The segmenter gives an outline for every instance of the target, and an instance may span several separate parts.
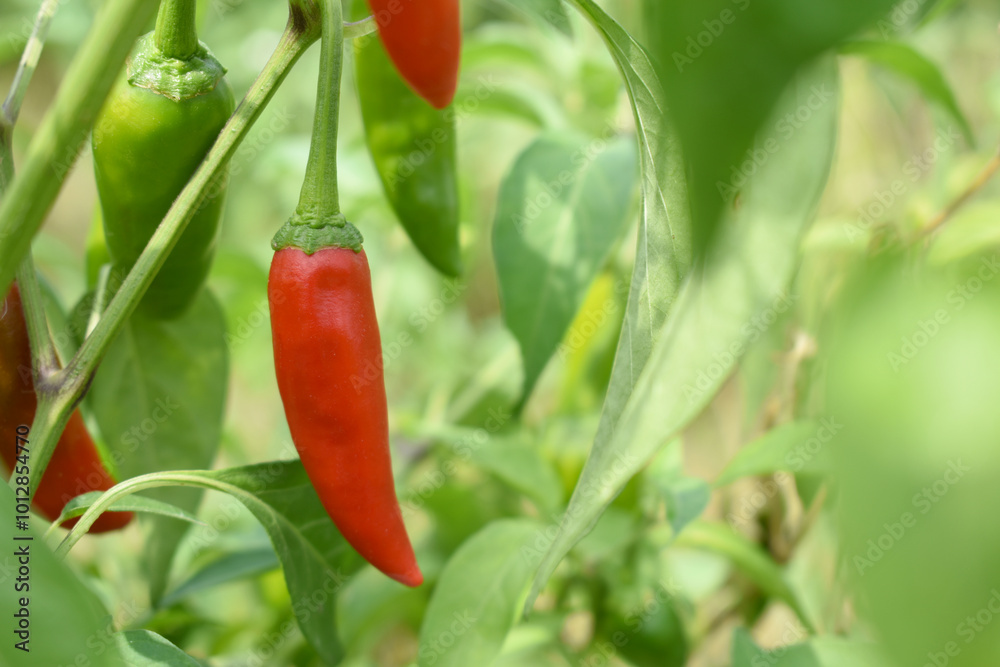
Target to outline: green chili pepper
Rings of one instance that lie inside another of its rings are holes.
[[[225,69],[198,39],[194,29],[195,0],[162,0],[155,31],[140,38],[126,65],[126,76],[119,80],[99,116],[93,134],[95,173],[100,196],[106,240],[111,258],[117,267],[127,270],[133,266],[172,204],[208,152],[234,108],[233,92],[224,77]],[[148,315],[163,319],[177,317],[191,304],[207,276],[213,259],[223,202],[224,183],[220,184],[215,197],[207,200],[197,212],[152,283],[140,307]]]
[[[452,109],[436,110],[414,92],[400,76],[379,39],[372,36],[355,41],[355,61],[359,94],[367,144],[393,210],[416,247],[435,268],[448,275],[458,275],[462,271],[459,240],[459,210],[456,157],[455,118]],[[360,19],[367,15],[368,9],[362,0],[354,0],[353,18]]]

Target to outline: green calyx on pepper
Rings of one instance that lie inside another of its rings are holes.
[[[272,248],[276,251],[290,247],[300,249],[309,256],[324,248],[334,247],[347,248],[359,253],[362,248],[363,238],[359,230],[347,220],[343,214],[323,215],[314,208],[304,208],[300,205],[294,214],[279,230],[272,239]]]
[[[94,162],[106,240],[113,264],[124,271],[131,270],[169,209],[205,157],[235,108],[233,93],[224,76],[226,71],[194,33],[195,0],[162,0],[155,31],[140,38],[128,62],[125,75],[117,83],[98,117],[93,136]],[[213,259],[223,207],[226,181],[222,178],[210,199],[204,201],[165,261],[139,306],[143,313],[160,320],[179,317],[190,306],[207,277]]]

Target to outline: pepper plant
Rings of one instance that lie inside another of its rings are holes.
[[[982,150],[999,136],[994,99],[997,7],[974,1],[819,0],[804,4],[764,0],[287,0],[107,0],[91,3],[15,0],[0,10],[0,84],[11,83],[0,116],[0,436],[10,484],[0,492],[0,665],[406,665],[865,666],[991,664],[1000,649],[1000,533],[992,529],[1000,486],[994,401],[998,391],[997,153]]]

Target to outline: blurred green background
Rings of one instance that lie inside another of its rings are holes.
[[[452,453],[433,444],[462,439],[456,427],[482,428],[490,414],[509,414],[522,382],[516,340],[503,328],[489,241],[499,183],[515,159],[543,128],[629,133],[633,119],[618,73],[599,38],[574,15],[572,39],[501,0],[463,1],[466,30],[461,84],[457,98],[464,274],[457,282],[442,278],[421,258],[392,216],[365,146],[350,66],[345,79],[339,157],[343,209],[365,236],[383,342],[393,442],[402,484],[422,506],[407,520],[422,559],[432,571],[465,539],[494,517],[539,513],[507,484],[484,485],[499,476],[462,461],[456,474],[424,499],[419,489]],[[799,406],[825,406],[825,389],[809,380],[826,369],[823,329],[853,270],[870,249],[911,234],[963,190],[1000,144],[1000,7],[986,0],[958,2],[928,26],[882,24],[871,36],[905,40],[941,67],[976,135],[976,147],[957,137],[912,177],[913,158],[956,129],[954,119],[924,99],[911,82],[851,55],[840,57],[844,90],[839,153],[819,218],[803,244],[803,265],[792,292],[799,296],[794,314],[760,338],[721,394],[684,435],[685,473],[712,481],[743,444]],[[265,289],[272,235],[294,209],[308,151],[319,54],[315,47],[291,73],[235,157],[220,249],[209,283],[226,310],[232,366],[223,446],[216,468],[293,456],[274,378]],[[280,572],[269,564],[266,536],[250,515],[227,499],[208,495],[202,516],[232,518],[217,537],[195,528],[173,569],[177,582],[222,554],[258,548],[264,575],[189,595],[151,620],[136,559],[141,532],[83,542],[73,552],[123,624],[154,628],[196,657],[216,656],[212,665],[241,665],[292,617]],[[524,413],[525,428],[512,437],[528,440],[558,472],[565,501],[591,444],[620,324],[634,243],[624,242],[593,287],[580,322],[610,301],[617,316],[588,333],[579,352],[551,361]],[[692,651],[686,665],[729,665],[735,609],[754,618],[753,637],[764,647],[797,640],[788,608],[763,602],[720,556],[678,546],[653,557],[664,562],[684,611],[661,612],[658,638],[688,636]],[[386,592],[367,570],[344,597],[357,601],[340,630],[351,650],[351,665],[407,665],[415,658],[425,592]],[[90,156],[86,147],[34,247],[38,266],[68,310],[86,291],[83,250],[97,200]],[[835,518],[823,511],[798,544],[782,543],[783,527],[764,535],[765,522],[747,522],[738,529],[769,548],[809,607],[837,620],[827,631],[856,632],[837,577]],[[275,44],[287,18],[285,4],[252,0],[210,0],[202,3],[202,38],[226,66],[237,98],[243,95]],[[566,586],[574,614],[522,627],[506,664],[570,665],[595,654],[593,599],[609,600],[603,608],[620,622],[633,581],[611,585],[622,595]],[[66,0],[58,15],[15,134],[15,155],[20,159],[98,5],[93,0]],[[1000,182],[993,182],[951,222],[929,252],[941,265],[1000,247]],[[6,0],[0,10],[0,91],[8,88],[37,4],[24,0]],[[715,491],[704,518],[721,520],[757,488],[752,480]],[[635,36],[643,33],[639,0],[600,1]],[[601,543],[615,545],[616,522],[629,522],[612,507],[585,562],[598,569]],[[309,652],[298,635],[265,664],[312,664]],[[880,580],[870,592],[876,612],[886,614],[878,598],[922,574],[901,566],[897,580]],[[868,490],[883,481],[874,467],[852,479],[852,457],[840,460],[847,479]],[[958,521],[991,520],[975,497],[947,516]],[[875,414],[865,437],[850,440],[860,452],[881,446]],[[632,578],[641,559],[632,553],[604,582]],[[838,385],[841,397],[874,379],[861,369]],[[889,621],[882,628],[892,642],[919,629]],[[881,498],[846,494],[860,516]],[[924,318],[925,303],[900,305],[899,317]],[[967,337],[988,330],[990,311],[984,299],[981,326],[970,327]],[[851,312],[844,320],[872,327],[865,312]],[[854,358],[849,340],[835,351],[846,364]],[[899,405],[899,423],[914,417],[904,396]],[[891,280],[883,279],[887,302],[898,303]],[[886,450],[905,458],[909,447],[899,442]],[[537,630],[563,648],[533,640]],[[942,376],[929,374],[921,380],[932,387]],[[888,377],[885,392],[898,386],[899,377]],[[997,397],[988,383],[976,395]],[[871,526],[848,526],[862,537]],[[902,195],[890,192],[895,181],[903,182]],[[500,94],[480,95],[486,85]]]

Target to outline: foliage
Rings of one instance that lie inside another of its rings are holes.
[[[74,395],[122,484],[105,497],[83,495],[66,506],[66,518],[113,507],[142,515],[125,533],[81,538],[32,515],[32,654],[28,663],[7,637],[0,646],[2,664],[143,664],[228,666],[651,665],[832,667],[842,665],[989,664],[1000,646],[1000,545],[990,512],[1000,503],[996,413],[1000,187],[993,183],[999,127],[997,7],[981,0],[926,2],[465,0],[462,74],[453,106],[433,111],[395,78],[373,35],[347,49],[338,152],[341,209],[364,235],[381,333],[397,490],[426,584],[411,591],[367,566],[335,530],[295,455],[275,384],[266,292],[271,237],[296,209],[313,126],[319,48],[305,52],[228,158],[229,190],[209,285],[184,318],[163,322],[132,313],[111,333],[93,377],[55,374],[38,412],[60,415]],[[104,264],[86,134],[68,132],[95,114],[102,99],[76,98],[77,119],[67,113],[67,81],[83,72],[97,90],[117,72],[89,72],[76,54],[101,6],[125,6],[127,0],[60,5],[10,143],[16,173],[1,201],[36,183],[40,199],[14,211],[28,219],[51,193],[62,192],[36,236],[0,219],[1,257],[31,240],[55,345],[68,369],[97,322],[123,277]],[[250,89],[287,20],[282,3],[202,0],[200,37],[226,66],[237,100]],[[37,8],[34,0],[12,0],[0,8],[0,91],[12,81]],[[12,618],[14,559],[0,556],[0,613]],[[14,545],[14,495],[0,489],[0,542]],[[33,164],[57,150],[49,177]],[[354,0],[352,19],[368,13]]]

